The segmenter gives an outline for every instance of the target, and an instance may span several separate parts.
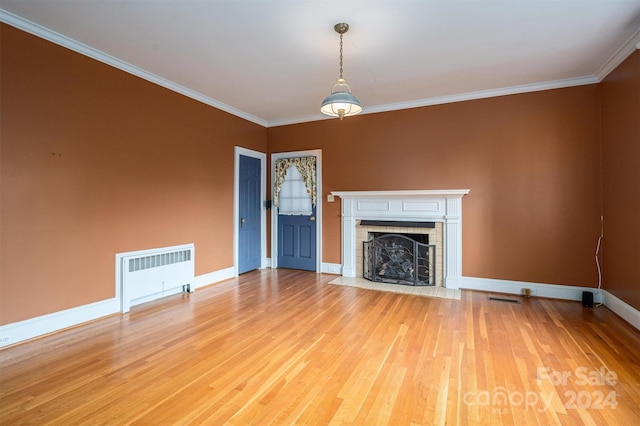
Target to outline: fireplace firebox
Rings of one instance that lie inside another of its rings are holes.
[[[371,233],[372,239],[363,242],[363,277],[371,281],[418,286],[435,286],[435,245],[428,244],[428,235],[420,234]]]

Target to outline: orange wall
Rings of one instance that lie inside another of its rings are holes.
[[[634,307],[640,310],[640,51],[636,51],[602,82],[602,115],[603,177],[604,233],[603,245],[604,283],[605,289]]]
[[[234,144],[266,153],[266,133],[263,127],[223,112],[3,24],[0,28],[2,44],[0,123],[1,132],[0,281],[0,325],[10,323],[114,297],[115,293],[115,253],[195,242],[197,275],[233,266],[233,182]]]
[[[323,149],[323,262],[340,263],[340,200],[328,204],[325,194],[339,190],[470,189],[471,193],[463,198],[463,272],[465,276],[584,286],[596,286],[597,275],[593,256],[599,231],[600,203],[599,89],[597,85],[585,86],[351,117],[343,121],[327,120],[268,129],[270,152],[319,148]]]
[[[463,275],[468,276],[594,287],[598,281],[593,256],[604,202],[606,237],[604,242],[605,288],[639,309],[638,288],[638,173],[639,121],[632,115],[638,111],[638,52],[600,84],[427,107],[265,129],[5,25],[0,25],[2,45],[0,115],[0,325],[6,324],[114,297],[115,253],[193,242],[196,246],[196,275],[232,267],[233,146],[237,145],[264,152],[323,149],[323,261],[340,263],[340,201],[326,203],[326,194],[335,190],[472,189],[463,200]],[[599,143],[602,96],[603,146]],[[602,192],[601,166],[604,170],[604,198]]]

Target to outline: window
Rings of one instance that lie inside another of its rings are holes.
[[[279,196],[279,214],[286,215],[310,215],[313,213],[312,208],[312,201],[311,196],[308,192],[302,176],[296,166],[292,165],[287,169],[285,177]]]

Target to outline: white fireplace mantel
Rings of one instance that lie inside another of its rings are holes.
[[[412,190],[390,191],[333,191],[332,195],[340,197],[342,201],[342,275],[346,277],[356,277],[356,228],[358,220],[428,221],[444,223],[445,258],[444,263],[444,284],[446,288],[459,289],[462,271],[462,197],[470,192],[469,188],[456,190]]]

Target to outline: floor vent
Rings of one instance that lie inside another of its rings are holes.
[[[515,299],[511,299],[496,297],[489,296],[487,300],[494,301],[506,302],[511,303],[518,304],[522,303],[519,300]]]

